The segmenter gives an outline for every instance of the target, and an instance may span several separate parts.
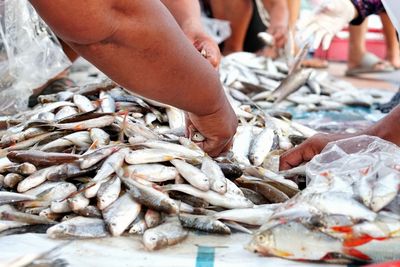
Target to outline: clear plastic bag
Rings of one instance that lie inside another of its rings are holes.
[[[377,186],[381,186],[380,181],[384,181],[383,178],[393,176],[394,186],[400,185],[400,148],[394,144],[373,136],[364,135],[337,141],[328,144],[321,153],[315,157],[306,166],[307,185],[308,193],[323,192],[331,192],[335,191],[344,192],[356,198],[361,199],[364,193],[359,190],[365,190],[365,186],[370,187],[371,193]],[[386,184],[388,187],[393,185]]]
[[[27,108],[27,102],[32,90],[42,85],[62,71],[71,64],[63,52],[61,47],[56,37],[41,19],[27,0],[0,0],[0,114],[11,114]]]

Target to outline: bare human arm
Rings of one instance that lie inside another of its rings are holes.
[[[219,48],[217,44],[205,33],[202,25],[201,20],[200,6],[198,0],[161,0],[166,7],[167,7],[178,23],[185,34],[193,44],[197,50],[203,54],[212,65],[216,68],[218,67],[220,62],[221,56]]]
[[[201,144],[210,155],[217,155],[228,148],[237,127],[237,119],[225,96],[217,74],[210,65],[189,42],[174,19],[162,3],[158,0],[151,0],[141,1],[137,0],[123,1],[111,0],[107,1],[89,0],[59,0],[55,1],[41,0],[30,0],[40,15],[60,38],[73,48],[76,52],[91,62],[116,82],[128,89],[149,98],[175,106],[189,112],[190,119],[196,129],[206,137],[205,141]]]
[[[277,48],[282,48],[285,44],[287,40],[288,25],[289,19],[289,14],[287,1],[279,0],[263,0],[263,3],[270,16],[270,26],[268,32],[273,35],[275,40],[275,44]]]

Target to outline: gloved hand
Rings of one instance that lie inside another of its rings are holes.
[[[306,42],[313,35],[314,39],[312,47],[317,50],[321,43],[324,50],[328,49],[334,36],[353,20],[357,14],[357,10],[350,0],[336,0],[334,1],[326,0],[315,12],[310,18],[300,22],[297,26],[299,30],[298,35],[300,42]]]

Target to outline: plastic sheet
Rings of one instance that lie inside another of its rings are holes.
[[[326,266],[326,264],[319,264],[295,262],[276,258],[269,258],[261,257],[244,249],[245,245],[249,242],[251,236],[244,234],[234,234],[230,236],[224,236],[197,234],[190,234],[188,238],[182,243],[160,251],[151,252],[144,250],[139,237],[135,236],[118,237],[89,240],[76,240],[49,254],[47,258],[53,260],[62,260],[71,267],[78,266],[125,266],[178,267],[182,266],[213,267],[271,266],[278,267]],[[46,252],[59,245],[66,244],[66,240],[52,240],[42,234],[26,234],[0,237],[0,267],[8,266],[17,259],[26,258]],[[332,267],[337,267],[342,265],[328,265]]]
[[[56,37],[48,28],[35,11],[28,1],[24,0],[0,0],[0,114],[10,114],[23,109],[27,107],[27,101],[32,90],[42,85],[49,79],[55,76],[71,64],[68,59],[64,54]]]

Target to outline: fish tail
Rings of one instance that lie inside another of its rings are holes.
[[[369,256],[354,248],[345,248],[343,252],[347,255],[348,255],[359,260],[364,261],[370,261],[372,260]]]
[[[335,226],[331,227],[332,230],[336,232],[347,233],[352,233],[353,231],[352,226]]]
[[[78,131],[84,130],[83,129],[83,125],[81,124],[76,125],[74,128],[73,126],[73,130]]]
[[[351,236],[347,238],[346,237],[343,243],[344,246],[347,247],[355,247],[360,246],[364,244],[368,243],[373,240],[374,240],[374,238],[368,235],[356,236]]]

